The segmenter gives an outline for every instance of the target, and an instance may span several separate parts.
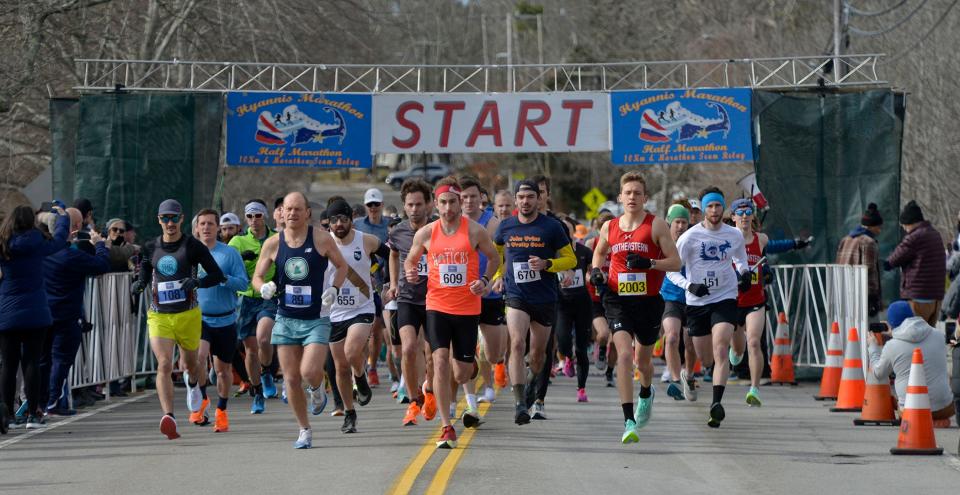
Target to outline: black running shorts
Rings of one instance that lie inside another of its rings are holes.
[[[735,326],[737,315],[737,304],[735,299],[728,299],[701,306],[697,306],[687,305],[686,312],[689,334],[693,337],[701,337],[711,335],[713,326],[723,323],[728,323]]]
[[[611,292],[606,292],[603,297],[603,302],[609,326],[613,334],[622,331],[629,332],[641,345],[648,346],[655,344],[659,337],[664,306],[664,302],[659,295],[646,297],[642,296],[620,296]]]
[[[476,348],[477,344],[479,315],[453,315],[431,310],[427,311],[426,336],[432,351],[445,348],[451,348],[452,357],[458,361],[470,363],[475,361]]]

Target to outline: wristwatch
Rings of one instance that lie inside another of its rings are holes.
[[[655,267],[656,265],[656,260],[654,259],[650,259],[650,267],[651,269]]]

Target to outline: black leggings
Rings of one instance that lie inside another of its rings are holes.
[[[40,359],[43,352],[44,342],[48,328],[31,328],[29,329],[15,329],[0,331],[0,358],[3,362],[0,366],[0,398],[7,410],[9,417],[13,417],[14,411],[14,403],[17,396],[16,385],[16,379],[18,367],[23,369],[26,397],[32,414],[39,414],[43,405],[41,405],[42,387],[40,369]]]
[[[558,314],[555,327],[558,340],[560,354],[568,358],[574,357],[574,345],[577,365],[577,372],[578,388],[585,388],[589,367],[589,360],[587,350],[591,336],[592,322],[592,302],[588,294],[584,292],[583,297],[562,298],[558,308]]]

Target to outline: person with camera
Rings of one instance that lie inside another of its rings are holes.
[[[130,261],[139,251],[139,247],[127,242],[126,240],[127,224],[124,220],[118,218],[114,218],[107,221],[105,232],[107,238],[104,243],[108,250],[111,272],[126,272],[134,270]]]
[[[70,221],[61,203],[51,208],[57,216],[54,223],[53,235],[46,234],[37,227],[33,208],[28,205],[15,207],[0,225],[0,285],[0,374],[0,433],[6,433],[9,419],[13,417],[13,408],[16,395],[16,380],[18,367],[23,369],[27,401],[26,427],[30,429],[43,427],[40,401],[42,390],[39,364],[45,337],[53,321],[44,288],[44,258],[66,248]]]
[[[53,321],[41,360],[42,386],[42,403],[48,414],[71,416],[77,412],[69,408],[69,404],[63,392],[69,371],[73,365],[81,343],[81,338],[84,328],[92,328],[85,320],[83,307],[86,278],[106,273],[111,269],[110,254],[101,235],[97,232],[91,231],[88,239],[78,239],[83,219],[82,213],[77,208],[68,208],[71,248],[58,251],[44,259],[44,283],[49,307]],[[89,255],[84,244],[92,246],[96,254]]]

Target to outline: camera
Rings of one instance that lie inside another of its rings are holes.
[[[876,323],[869,323],[869,331],[875,333],[881,333],[887,331],[888,328],[886,323],[880,322]]]

